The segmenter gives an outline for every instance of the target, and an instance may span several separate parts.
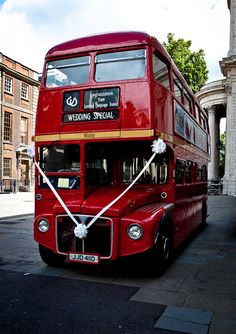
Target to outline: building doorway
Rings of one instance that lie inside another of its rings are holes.
[[[29,187],[29,180],[30,182],[29,175],[29,160],[23,160],[22,158],[21,162],[20,171],[20,178],[19,191],[28,191]]]

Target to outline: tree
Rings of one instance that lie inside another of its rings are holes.
[[[226,134],[225,132],[220,135],[219,150],[219,174],[220,178],[223,178],[224,174],[225,164],[225,140]]]
[[[191,88],[194,93],[198,92],[201,88],[206,82],[208,78],[208,71],[207,66],[205,60],[205,53],[203,49],[199,49],[198,51],[191,51],[190,48],[192,44],[191,40],[186,41],[182,38],[176,40],[173,33],[169,33],[167,36],[167,42],[164,42],[163,45],[164,46],[176,65]]]

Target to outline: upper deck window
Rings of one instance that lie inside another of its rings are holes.
[[[170,88],[169,71],[167,65],[155,54],[153,54],[153,69],[154,77],[156,81],[161,83],[164,86],[169,89]]]
[[[202,112],[200,110],[200,123],[202,127],[206,130],[206,119]]]
[[[184,102],[186,110],[190,113],[192,113],[192,107],[191,98],[187,91],[184,89]]]
[[[145,49],[139,49],[137,50],[133,50],[100,54],[96,56],[96,65],[95,80],[98,82],[120,80],[135,79],[144,77],[146,64],[146,53]]]
[[[180,81],[174,73],[174,95],[177,99],[178,101],[182,102],[182,85]]]
[[[47,63],[46,72],[46,87],[58,87],[75,85],[84,83],[88,82],[89,76],[89,72],[90,56],[84,56],[82,57],[78,57],[66,59],[51,61]]]

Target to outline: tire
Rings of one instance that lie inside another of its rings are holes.
[[[162,275],[166,270],[170,263],[173,257],[173,235],[170,227],[164,227],[166,228],[162,228],[159,234],[157,242],[153,249],[151,253],[151,257],[149,257],[150,263],[149,261],[149,266],[151,274],[158,276]]]
[[[39,251],[41,258],[43,261],[43,262],[49,266],[60,266],[64,264],[66,257],[66,256],[61,255],[53,253],[53,251],[45,247],[40,244],[39,245]]]

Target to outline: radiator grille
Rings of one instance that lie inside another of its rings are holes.
[[[75,223],[67,216],[58,216],[56,221],[57,245],[58,251],[62,253],[79,252],[99,254],[102,257],[108,258],[111,256],[112,242],[112,223],[111,219],[105,218],[99,218],[93,225],[89,227],[87,236],[83,240],[75,237],[74,233]],[[75,215],[76,220],[80,223],[88,224],[93,217],[91,216],[78,215],[78,216]]]

